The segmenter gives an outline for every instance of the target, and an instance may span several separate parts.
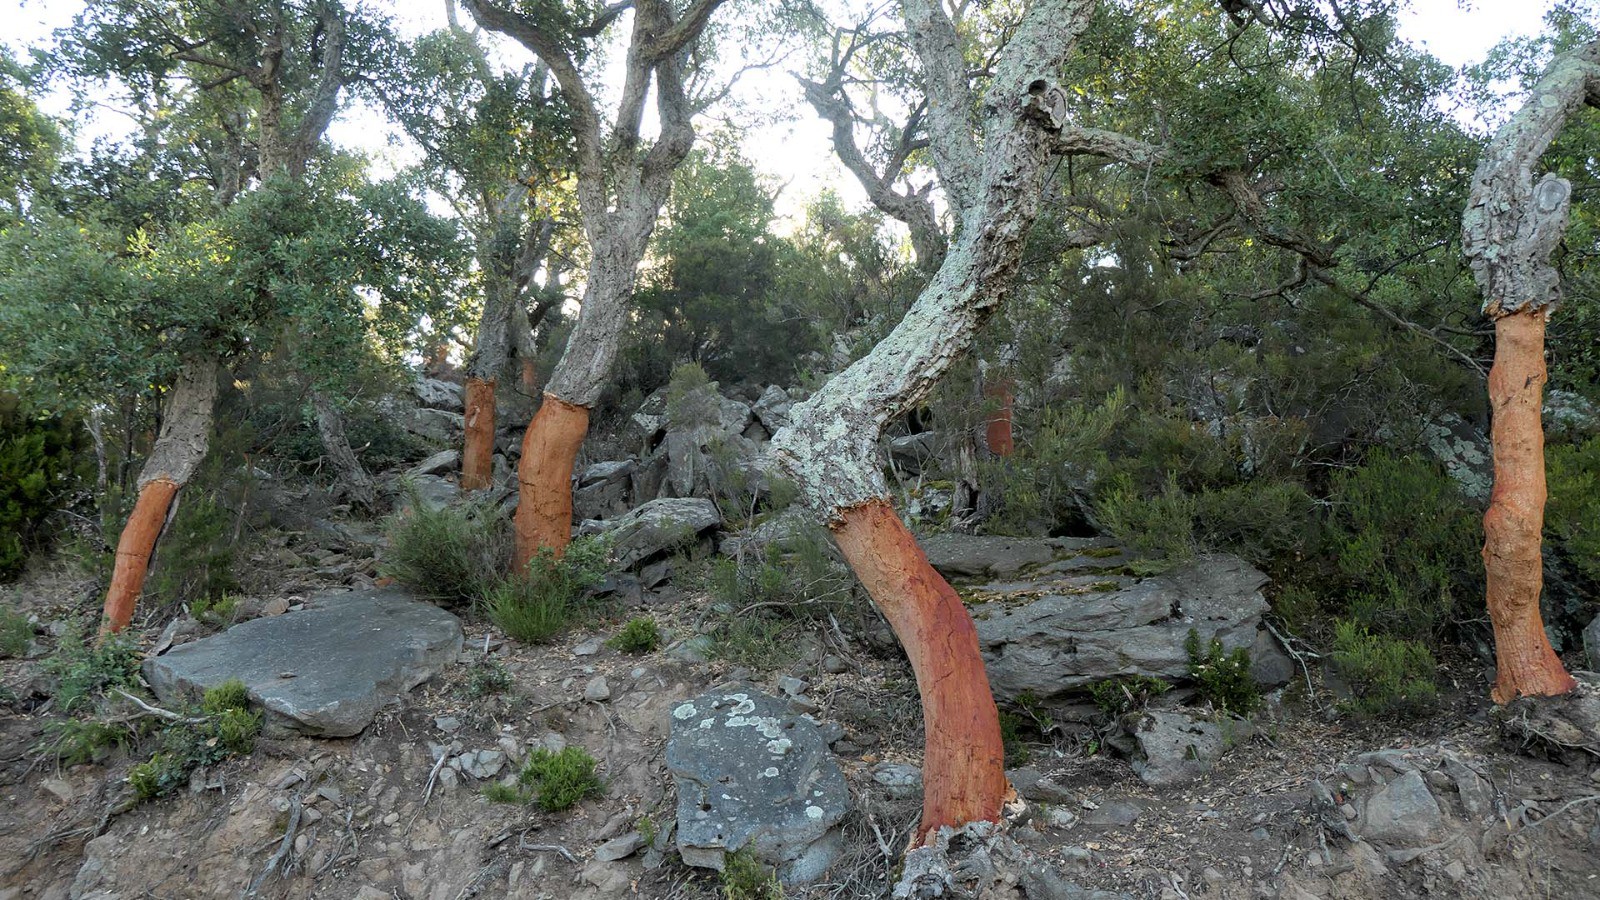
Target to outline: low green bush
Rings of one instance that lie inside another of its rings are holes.
[[[660,646],[661,636],[659,628],[655,620],[650,617],[637,617],[628,621],[618,633],[606,642],[607,646],[627,654],[640,654],[652,652]]]
[[[473,662],[468,672],[467,692],[469,696],[476,698],[502,693],[509,690],[513,684],[512,676],[502,662],[492,658],[482,658]]]
[[[1185,642],[1190,677],[1195,680],[1200,696],[1217,708],[1240,715],[1250,715],[1261,705],[1261,695],[1252,675],[1248,650],[1242,647],[1227,653],[1220,639],[1214,638],[1204,644],[1195,630],[1191,629]]]
[[[1338,674],[1347,681],[1351,690],[1351,697],[1341,705],[1349,711],[1362,717],[1405,717],[1419,715],[1429,710],[1437,698],[1435,678],[1436,664],[1432,653],[1423,643],[1370,632],[1358,622],[1341,620],[1336,623],[1331,659]]]
[[[604,785],[595,772],[596,762],[593,757],[580,747],[568,746],[557,753],[541,748],[533,750],[519,777],[519,783],[531,790],[534,799],[542,809],[551,812],[564,810],[587,798],[604,795]]]
[[[773,868],[761,862],[747,846],[724,857],[724,866],[720,877],[723,900],[785,900],[785,892]]]
[[[1170,477],[1161,493],[1151,496],[1142,495],[1128,476],[1118,476],[1111,481],[1094,505],[1095,515],[1103,531],[1145,560],[1158,565],[1153,568],[1167,568],[1192,560],[1199,551],[1195,532],[1196,500],[1180,488],[1175,480]]]
[[[191,486],[179,495],[176,512],[162,537],[146,587],[146,594],[163,603],[192,605],[206,598],[221,598],[239,589],[236,571],[235,516],[211,493]]]
[[[71,712],[87,707],[97,698],[114,688],[130,688],[136,685],[141,659],[137,646],[126,635],[111,635],[97,643],[86,638],[81,623],[71,623],[61,636],[55,652],[43,662],[43,671],[57,679],[55,698],[58,708],[65,712]]]
[[[562,558],[558,559],[548,550],[543,550],[531,560],[525,573],[499,579],[488,591],[483,604],[490,619],[509,636],[524,643],[541,643],[551,639],[591,611],[584,602],[584,594],[603,580],[608,567],[609,551],[604,541],[594,538],[581,538],[570,544]]]
[[[1094,683],[1089,690],[1091,698],[1102,714],[1109,718],[1114,719],[1128,712],[1143,708],[1152,699],[1171,690],[1172,683],[1154,676],[1134,675],[1120,677]]]
[[[132,746],[136,735],[128,724],[66,719],[46,724],[46,732],[48,736],[38,749],[55,758],[58,764],[67,767],[101,760],[115,750],[125,750]]]
[[[8,609],[0,609],[0,658],[25,656],[33,635],[33,628],[26,615]]]
[[[1325,534],[1325,554],[1332,560],[1342,585],[1346,617],[1380,634],[1437,636],[1449,625],[1459,606],[1470,598],[1476,603],[1482,592],[1481,536],[1479,523],[1481,513],[1469,506],[1450,477],[1433,462],[1377,451],[1362,466],[1336,474],[1329,495],[1330,514]]]
[[[425,598],[447,605],[476,606],[490,596],[510,556],[510,532],[495,508],[483,503],[460,503],[433,510],[412,496],[408,510],[390,519],[386,528],[389,544],[381,559],[380,570]]]
[[[1593,584],[1600,584],[1600,436],[1579,444],[1550,445],[1546,450],[1548,491],[1549,496],[1545,520],[1545,533],[1548,544],[1584,578]]]

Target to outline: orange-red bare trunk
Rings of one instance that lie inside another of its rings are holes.
[[[120,632],[130,625],[137,601],[142,591],[149,563],[173,500],[181,486],[169,478],[157,478],[146,483],[139,493],[135,506],[122,531],[116,552],[113,575],[104,605],[102,632]]]
[[[521,362],[521,381],[523,392],[530,397],[536,396],[539,388],[537,366],[535,360],[524,358]]]
[[[465,412],[465,438],[462,462],[461,488],[465,491],[488,489],[492,483],[494,445],[496,422],[495,380],[470,377],[466,380],[464,396]]]
[[[1542,585],[1541,546],[1546,487],[1541,409],[1543,385],[1547,379],[1544,357],[1545,313],[1529,310],[1497,318],[1495,358],[1488,383],[1493,419],[1494,484],[1490,506],[1484,518],[1485,542],[1483,550],[1487,584],[1487,603],[1494,631],[1498,672],[1492,695],[1495,702],[1505,704],[1521,696],[1555,696],[1572,690],[1576,684],[1555,654],[1544,631],[1540,609]]]
[[[986,443],[989,451],[995,456],[1006,457],[1011,456],[1014,450],[1013,425],[1013,387],[1010,378],[998,378],[986,384],[984,388],[984,396],[996,404],[986,423]]]
[[[515,569],[522,572],[540,548],[549,547],[559,558],[570,542],[572,515],[571,477],[576,456],[586,435],[589,413],[586,407],[568,403],[547,392],[525,435],[519,467],[520,497],[515,516],[516,542],[514,560]]]
[[[915,843],[920,844],[942,826],[958,827],[973,821],[998,821],[1010,791],[1004,772],[1004,756],[997,709],[987,679],[973,622],[957,593],[931,565],[910,532],[887,502],[877,500],[844,511],[832,531],[840,550],[890,624],[906,652],[915,673],[923,704],[925,736],[923,815]]]

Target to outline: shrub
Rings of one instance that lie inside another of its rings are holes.
[[[19,398],[7,392],[0,392],[0,581],[9,580],[20,572],[28,552],[37,539],[41,525],[59,497],[70,489],[75,476],[74,457],[83,441],[76,423],[68,417],[35,414],[25,410]]]
[[[1241,646],[1230,653],[1225,651],[1221,640],[1214,637],[1208,644],[1203,645],[1197,632],[1191,629],[1185,642],[1190,677],[1195,680],[1201,696],[1217,708],[1241,715],[1249,715],[1259,707],[1261,702],[1260,692],[1252,676],[1248,651]]]
[[[510,547],[508,530],[494,508],[482,503],[465,503],[432,510],[412,496],[409,511],[393,517],[386,528],[390,545],[382,559],[382,571],[426,598],[448,605],[477,605],[492,592],[497,574],[504,570]]]
[[[1325,533],[1326,551],[1343,577],[1348,618],[1376,632],[1411,636],[1440,634],[1462,599],[1481,595],[1479,514],[1468,506],[1453,481],[1436,465],[1422,460],[1376,452],[1360,467],[1335,476],[1330,494],[1331,513]]]
[[[586,798],[603,795],[604,785],[595,773],[596,762],[592,756],[579,747],[569,746],[556,753],[543,748],[534,750],[519,777],[519,782],[533,791],[535,800],[542,809],[551,812],[567,809]]]
[[[1161,494],[1148,497],[1139,495],[1130,477],[1120,476],[1113,480],[1094,506],[1095,515],[1102,529],[1141,557],[1161,563],[1161,569],[1192,560],[1198,551],[1194,522],[1197,508],[1195,499],[1182,491],[1170,476]]]
[[[492,658],[484,658],[474,661],[469,671],[467,689],[469,696],[476,698],[504,692],[512,687],[513,681],[510,673],[502,663]]]
[[[661,640],[660,630],[655,620],[650,617],[637,617],[628,621],[618,633],[606,642],[607,646],[622,652],[632,654],[641,654],[654,651],[659,647]]]
[[[44,671],[58,679],[55,697],[58,707],[63,711],[69,712],[85,707],[97,697],[114,688],[127,688],[135,686],[141,660],[139,651],[130,638],[123,635],[110,635],[97,644],[85,640],[81,625],[73,624],[62,634],[56,650],[43,664]]]
[[[220,715],[229,711],[249,709],[248,687],[239,679],[231,679],[203,692],[202,709],[208,715]]]
[[[190,613],[195,619],[226,625],[233,622],[238,610],[238,597],[232,594],[224,594],[216,599],[200,598],[190,603]]]
[[[1546,449],[1549,496],[1544,530],[1552,547],[1566,559],[1581,576],[1590,581],[1600,583],[1600,436],[1576,445],[1555,445]]]
[[[1371,633],[1359,623],[1348,620],[1336,622],[1332,661],[1337,671],[1350,685],[1352,696],[1344,705],[1351,712],[1364,717],[1396,716],[1401,717],[1421,714],[1431,707],[1438,693],[1434,679],[1436,667],[1432,652],[1420,642]]]
[[[725,856],[721,879],[724,900],[785,900],[784,890],[773,868],[762,863],[747,846]]]
[[[854,579],[831,555],[819,529],[809,529],[785,542],[768,544],[761,552],[744,553],[734,558],[720,557],[709,563],[700,581],[723,617],[713,634],[713,650],[721,659],[765,671],[790,663],[799,649],[790,633],[814,620],[829,616],[846,621],[845,627],[859,626],[866,608],[854,602]]]
[[[52,736],[40,745],[39,750],[54,756],[60,765],[69,767],[99,760],[115,749],[126,749],[133,743],[134,732],[127,724],[67,719],[48,724],[45,729]]]
[[[999,714],[999,722],[1003,746],[1005,767],[1010,768],[1025,765],[1032,759],[1032,750],[1025,742],[1021,733],[1026,721],[1020,714],[1002,710]]]
[[[27,617],[20,613],[7,609],[0,609],[0,658],[9,657],[20,657],[26,654],[33,635],[33,628]]]
[[[509,636],[525,643],[538,643],[547,641],[566,628],[575,619],[586,612],[582,603],[584,593],[604,579],[608,550],[604,542],[591,538],[575,540],[560,560],[544,547],[530,562],[526,573],[500,579],[488,592],[485,603],[489,618]]]
[[[480,793],[491,803],[521,804],[527,801],[528,797],[515,787],[496,782],[491,782],[482,787]]]
[[[162,538],[149,579],[147,593],[168,603],[194,604],[202,598],[220,597],[240,588],[234,570],[236,556],[233,515],[208,492],[185,490],[177,502],[177,511]]]
[[[1136,675],[1116,678],[1094,683],[1090,688],[1091,699],[1105,716],[1114,719],[1127,712],[1142,708],[1153,698],[1171,690],[1172,684],[1158,677]]]

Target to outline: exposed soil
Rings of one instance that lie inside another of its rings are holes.
[[[639,855],[611,863],[592,859],[598,844],[636,828],[659,829],[673,820],[674,792],[663,762],[671,706],[715,685],[741,680],[776,694],[780,675],[804,676],[817,719],[844,727],[838,754],[856,805],[845,826],[851,849],[823,882],[789,892],[793,898],[881,897],[918,814],[916,799],[895,798],[871,777],[880,762],[920,763],[920,722],[909,666],[879,642],[810,636],[802,664],[769,673],[676,658],[672,640],[694,635],[706,598],[673,592],[637,601],[660,621],[670,640],[662,650],[636,657],[605,648],[584,656],[573,652],[609,633],[635,609],[544,647],[502,642],[487,626],[467,623],[467,652],[453,669],[402,697],[357,738],[262,740],[253,754],[198,774],[187,792],[135,805],[123,780],[138,756],[118,751],[102,763],[62,769],[36,751],[59,715],[33,691],[38,661],[0,661],[0,676],[12,699],[0,711],[0,898],[406,898],[712,898],[720,895],[715,874],[685,867],[671,853],[654,869]],[[1182,788],[1153,790],[1095,740],[1035,741],[1031,766],[1061,788],[1011,831],[1020,843],[1057,863],[1077,885],[1145,898],[1600,897],[1600,768],[1592,758],[1554,761],[1521,754],[1499,737],[1482,678],[1473,675],[1448,693],[1435,717],[1401,726],[1361,724],[1306,700],[1303,682],[1271,701],[1254,738],[1231,751],[1205,779]],[[1445,752],[1479,772],[1492,787],[1492,809],[1474,820],[1439,787],[1447,828],[1414,857],[1341,836],[1351,805],[1381,785],[1351,783],[1352,760],[1384,748],[1430,772]],[[435,744],[471,749],[583,746],[599,761],[606,794],[559,813],[485,800],[471,776],[435,769]],[[56,573],[32,576],[13,596],[46,619],[90,611],[96,598],[82,580]],[[473,697],[470,676],[487,649],[514,677],[509,692]],[[360,560],[295,579],[296,591],[370,579]],[[1128,802],[1141,808],[1131,825],[1092,825],[1096,813]],[[598,674],[607,677],[610,699],[583,700],[585,685]],[[824,650],[849,664],[842,675],[822,671]],[[1333,809],[1314,801],[1316,781],[1329,788]],[[154,621],[141,635],[148,647],[161,630]]]

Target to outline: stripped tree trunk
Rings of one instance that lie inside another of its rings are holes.
[[[169,395],[160,431],[138,479],[138,499],[119,539],[111,582],[104,603],[102,632],[119,632],[129,625],[144,584],[148,566],[179,489],[190,480],[207,453],[217,389],[219,363],[212,357],[184,366]]]
[[[661,208],[670,192],[672,174],[693,148],[695,108],[685,89],[685,72],[692,49],[723,0],[695,0],[680,9],[666,0],[640,0],[606,7],[592,26],[564,33],[550,16],[532,16],[487,0],[466,0],[465,5],[481,26],[516,39],[548,67],[570,112],[576,156],[576,189],[579,211],[591,251],[586,290],[574,330],[545,390],[542,405],[526,431],[519,468],[519,502],[515,516],[514,564],[520,569],[544,547],[559,556],[571,540],[571,470],[587,429],[589,411],[601,395],[617,355],[639,267]],[[573,50],[598,37],[628,9],[632,15],[621,90],[614,121],[605,128],[596,99],[586,82]],[[647,145],[641,138],[643,111],[653,91],[659,125],[659,136]]]
[[[988,452],[997,457],[1010,457],[1014,451],[1013,418],[1014,389],[1012,379],[1004,376],[997,376],[985,380],[984,397],[993,404],[986,422],[985,434]]]
[[[772,438],[772,455],[829,525],[843,553],[903,643],[915,671],[925,713],[924,811],[914,844],[926,844],[942,828],[998,819],[1009,792],[1004,772],[998,717],[970,617],[953,590],[931,566],[891,507],[879,446],[884,427],[923,398],[969,347],[978,328],[1003,299],[1021,262],[1024,240],[1037,214],[1049,168],[1063,139],[1065,100],[1051,79],[1086,26],[1096,4],[1090,0],[1038,0],[1030,5],[993,64],[991,82],[980,101],[972,93],[957,33],[937,0],[904,0],[905,24],[925,76],[931,154],[961,227],[929,283],[892,333],[794,410],[792,424]]]
[[[312,399],[317,418],[318,430],[328,460],[335,473],[336,483],[335,492],[356,507],[370,510],[376,501],[376,490],[372,480],[355,456],[344,427],[344,417],[323,391],[313,389]]]
[[[1557,58],[1536,84],[1527,103],[1500,128],[1487,147],[1474,176],[1468,207],[1463,219],[1464,248],[1484,296],[1483,311],[1495,321],[1496,342],[1495,361],[1489,377],[1495,478],[1490,506],[1484,517],[1486,599],[1495,635],[1497,672],[1492,698],[1503,705],[1523,696],[1552,696],[1568,693],[1576,684],[1552,649],[1541,618],[1542,566],[1541,546],[1546,487],[1541,408],[1545,380],[1544,337],[1547,323],[1560,298],[1559,275],[1549,259],[1566,228],[1572,189],[1567,181],[1549,173],[1534,183],[1532,171],[1567,119],[1586,103],[1600,106],[1600,41]]]

